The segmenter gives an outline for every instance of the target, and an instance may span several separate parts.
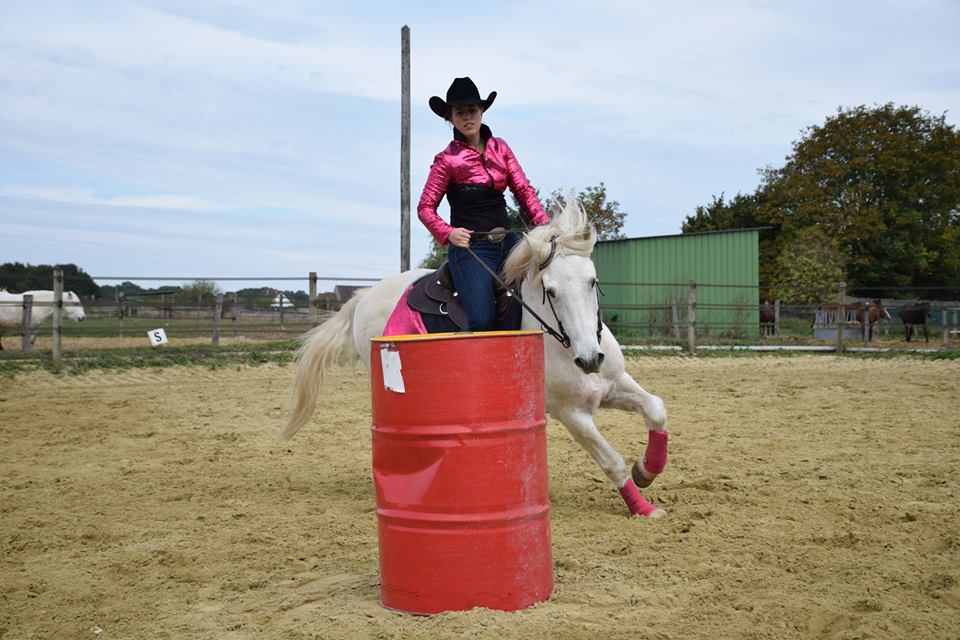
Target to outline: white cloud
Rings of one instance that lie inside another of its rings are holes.
[[[136,196],[96,197],[91,191],[82,189],[46,188],[26,188],[9,185],[0,185],[0,197],[9,197],[62,203],[98,205],[116,207],[163,209],[212,212],[228,210],[229,206],[189,195],[161,194]]]

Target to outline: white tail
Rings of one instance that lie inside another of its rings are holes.
[[[295,355],[296,368],[291,390],[291,407],[289,423],[276,435],[279,441],[287,440],[298,432],[314,412],[319,389],[325,373],[337,362],[357,356],[353,340],[354,311],[366,290],[359,290],[335,315],[322,324],[308,331],[301,339]]]

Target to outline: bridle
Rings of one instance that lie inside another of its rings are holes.
[[[541,282],[544,302],[548,303],[554,318],[557,328],[555,329],[529,306],[515,290],[507,284],[504,280],[467,246],[467,250],[488,273],[507,291],[507,295],[514,298],[540,323],[542,330],[557,340],[565,348],[569,349],[571,345],[571,340],[566,332],[553,304],[553,296],[548,296],[546,289]],[[600,295],[605,295],[600,287],[599,282],[595,279],[594,284],[597,297],[597,340],[600,345],[602,330],[602,322],[600,310]],[[555,256],[557,250],[556,241],[559,236],[553,235],[550,240],[550,251],[546,259],[537,266],[541,272],[551,263]],[[491,241],[495,234],[504,230],[496,229],[490,232],[483,232]]]

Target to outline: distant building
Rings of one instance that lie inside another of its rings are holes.
[[[336,285],[334,288],[334,295],[337,303],[341,305],[350,300],[358,289],[366,288],[364,286],[352,285]]]
[[[317,294],[317,304],[318,308],[330,310],[335,309],[339,306],[337,302],[336,295],[332,292],[323,292]]]
[[[756,334],[759,324],[759,234],[762,228],[739,229],[600,241],[596,243],[593,258],[600,283],[610,283],[601,304],[605,322],[615,330],[651,335],[672,330],[678,339],[688,310],[691,280],[697,283],[695,320],[698,332],[709,330],[716,334],[750,330]]]
[[[287,298],[283,293],[279,293],[274,297],[270,306],[275,309],[282,308],[294,308],[295,306],[292,301]]]

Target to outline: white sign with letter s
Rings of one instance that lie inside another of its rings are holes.
[[[168,339],[163,328],[152,330],[147,332],[148,336],[150,340],[151,346],[156,347],[168,343]]]

